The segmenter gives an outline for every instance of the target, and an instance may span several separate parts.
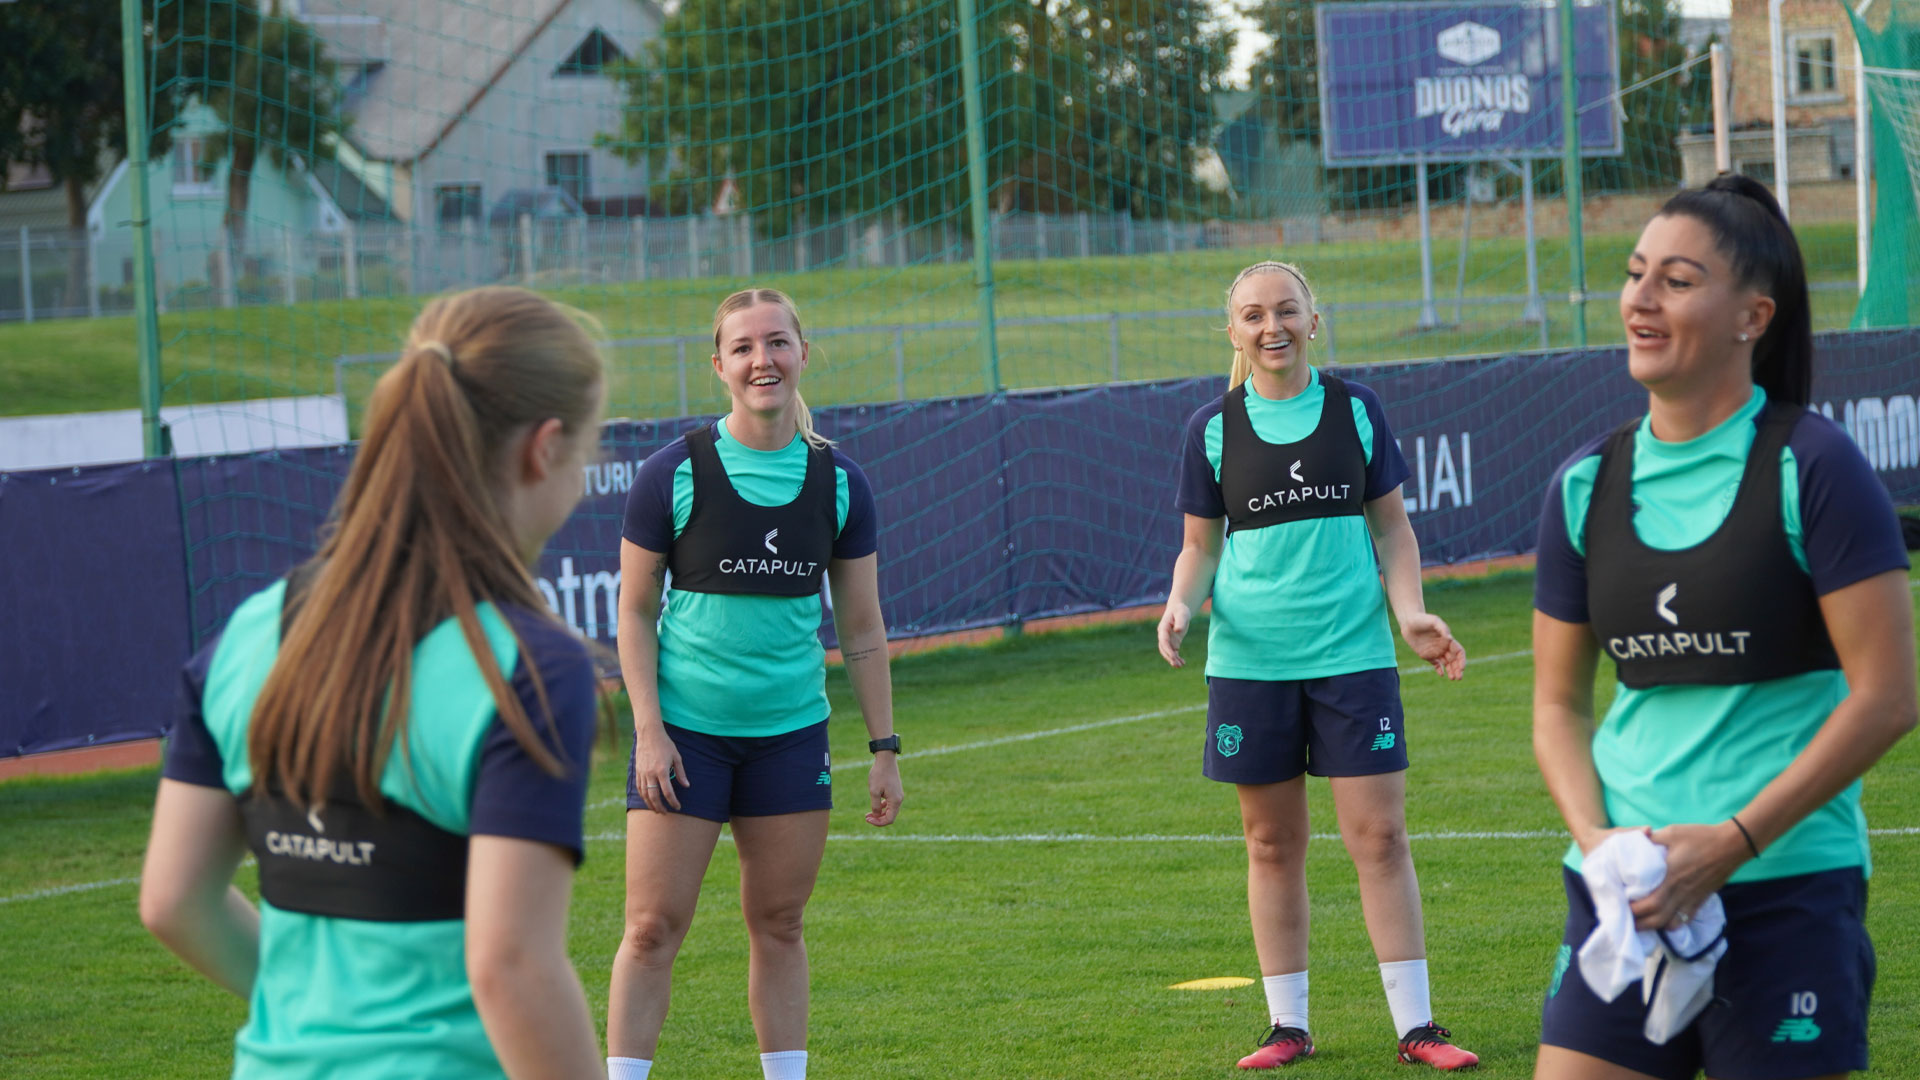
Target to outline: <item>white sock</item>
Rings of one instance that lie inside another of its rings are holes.
[[[1421,959],[1387,963],[1381,963],[1379,967],[1397,1038],[1404,1036],[1410,1030],[1430,1023],[1432,1019],[1427,960]]]
[[[1268,1002],[1271,1023],[1277,1026],[1308,1030],[1308,971],[1262,977]]]
[[[653,1063],[650,1059],[643,1059],[623,1057],[608,1057],[607,1062],[609,1080],[647,1080]]]
[[[803,1050],[766,1053],[760,1055],[765,1080],[805,1080],[808,1052]]]

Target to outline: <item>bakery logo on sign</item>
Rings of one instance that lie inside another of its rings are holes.
[[[1497,132],[1507,114],[1531,112],[1531,85],[1525,74],[1464,74],[1415,78],[1414,85],[1417,119],[1440,115],[1442,130],[1453,138],[1476,131]],[[1436,52],[1442,59],[1470,68],[1500,55],[1502,41],[1499,31],[1467,20],[1442,31],[1436,38]]]

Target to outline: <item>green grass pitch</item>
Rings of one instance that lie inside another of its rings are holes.
[[[910,750],[902,765],[908,797],[900,823],[882,834],[863,823],[865,736],[841,673],[830,674],[839,807],[807,930],[813,966],[812,1075],[823,1080],[881,1077],[1000,1080],[1121,1076],[1225,1079],[1266,1025],[1261,989],[1173,992],[1168,984],[1204,976],[1258,975],[1245,909],[1243,850],[1231,791],[1199,777],[1204,692],[1199,663],[1175,673],[1156,657],[1150,623],[1042,635],[910,657],[895,664],[897,720]],[[1539,1012],[1565,915],[1557,861],[1565,842],[1530,755],[1529,576],[1429,585],[1428,606],[1449,619],[1475,661],[1457,686],[1425,673],[1404,676],[1412,765],[1409,822],[1425,905],[1436,1011],[1495,1078],[1530,1076]],[[243,1006],[185,968],[141,930],[134,892],[156,774],[150,771],[0,785],[0,1072],[11,1078],[224,1076]],[[1391,1026],[1323,780],[1312,785],[1313,1025],[1321,1053],[1298,1074],[1323,1080],[1395,1075]],[[1865,795],[1876,861],[1869,920],[1880,952],[1871,1034],[1878,1073],[1907,1076],[1920,1053],[1920,961],[1911,947],[1920,925],[1920,741],[1908,738],[1868,777]],[[759,1076],[745,999],[746,940],[737,905],[737,861],[723,842],[705,882],[700,911],[677,967],[674,1000],[657,1061],[661,1080]],[[602,1014],[622,905],[623,746],[598,760],[589,801],[589,854],[575,887],[570,945],[595,1013]]]
[[[1047,316],[1209,309],[1216,316],[1123,321],[1119,330],[1120,380],[1225,374],[1229,353],[1223,334],[1222,292],[1239,268],[1260,258],[1296,259],[1310,275],[1323,305],[1419,299],[1418,244],[1408,241],[1198,251],[1180,254],[995,263],[1000,381],[1013,389],[1103,383],[1113,378],[1108,322],[1023,327],[1008,321]],[[170,406],[250,398],[334,392],[334,358],[394,351],[424,297],[397,297],[170,313],[161,317],[163,403]],[[975,320],[979,312],[970,265],[949,263],[898,270],[828,270],[744,279],[669,280],[601,286],[535,285],[597,318],[611,339],[707,334],[714,306],[727,292],[750,284],[780,287],[794,294],[810,329]],[[119,317],[0,324],[0,416],[138,408],[138,369],[131,318]],[[1519,322],[1520,304],[1462,308],[1459,326],[1416,332],[1414,309],[1335,311],[1317,357],[1352,363],[1500,353],[1541,348],[1539,328]],[[900,396],[892,331],[818,338],[805,389],[810,405],[888,401]],[[905,396],[915,399],[981,393],[987,370],[973,329],[910,330],[903,342]],[[671,346],[612,349],[608,415],[644,418],[678,415],[679,375]],[[1468,298],[1525,294],[1524,246],[1516,237],[1476,238],[1469,251]],[[1798,230],[1813,282],[1843,287],[1854,279],[1854,231],[1847,225],[1809,225]],[[1565,239],[1542,239],[1538,254],[1552,348],[1572,347],[1576,338],[1566,302],[1568,257]],[[1618,289],[1636,233],[1586,237],[1587,281],[1594,292]],[[685,371],[690,412],[720,412],[726,399],[699,346],[690,346]],[[1437,237],[1434,255],[1438,314],[1451,323],[1457,240]],[[1844,329],[1856,303],[1852,288],[1813,293],[1815,330]],[[1615,300],[1597,298],[1586,306],[1591,345],[1623,341]],[[344,385],[355,420],[381,365],[348,367]]]

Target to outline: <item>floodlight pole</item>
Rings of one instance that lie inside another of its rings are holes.
[[[987,187],[987,155],[981,97],[977,19],[975,0],[956,0],[959,20],[971,218],[974,245],[973,260],[977,290],[982,353],[987,394],[997,394],[1003,389],[998,362],[994,296],[992,233]]]
[[[1710,47],[1710,62],[1715,164],[1716,175],[1732,172],[1729,129],[1727,114],[1727,76],[1724,45],[1715,41]]]
[[[1558,0],[1560,44],[1564,192],[1568,208],[1569,249],[1572,273],[1569,295],[1576,347],[1583,348],[1587,345],[1586,292],[1582,214],[1583,192],[1577,102],[1577,81],[1575,67],[1573,0]]]
[[[133,239],[133,270],[134,308],[144,457],[164,457],[168,452],[166,434],[160,418],[161,382],[151,215],[148,187],[148,126],[143,23],[141,17],[141,0],[121,0],[121,20],[129,193]]]
[[[1869,108],[1870,104],[1860,32],[1865,29],[1865,17],[1874,0],[1863,0],[1855,10],[1857,21],[1855,30],[1856,98],[1854,168],[1856,187],[1856,233],[1857,289],[1863,295],[1867,286],[1871,251],[1871,203],[1872,143]]]
[[[1775,172],[1775,194],[1783,215],[1790,219],[1786,104],[1786,81],[1788,77],[1788,67],[1785,54],[1782,8],[1783,0],[1768,0],[1771,64],[1771,93],[1773,120],[1772,138]]]
[[[1440,326],[1435,305],[1431,243],[1431,228],[1428,186],[1428,166],[1423,154],[1417,160],[1416,175],[1422,290],[1422,304],[1417,323],[1418,329],[1429,330]]]

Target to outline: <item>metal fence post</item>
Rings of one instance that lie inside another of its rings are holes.
[[[86,272],[81,283],[86,292],[89,317],[97,318],[100,313],[100,300],[97,282],[99,272],[98,267],[98,237],[90,227],[83,235],[86,246]]]
[[[645,281],[647,277],[647,263],[645,217],[636,216],[630,219],[631,242],[634,281]]]
[[[523,213],[518,216],[519,244],[523,261],[522,268],[522,282],[530,285],[534,278],[536,253],[534,246],[534,232],[531,214]]]
[[[21,281],[21,292],[25,322],[30,323],[35,322],[34,302],[32,282],[29,228],[24,225],[19,227],[19,258]]]
[[[1086,211],[1081,211],[1076,214],[1077,219],[1079,254],[1082,259],[1090,256],[1090,227],[1089,216]]]
[[[687,356],[686,342],[683,338],[675,343],[675,363],[679,416],[684,417],[690,415],[689,399],[686,368]]]
[[[290,306],[297,303],[296,242],[293,224],[289,223],[283,228],[284,290],[284,302]]]
[[[1109,341],[1110,381],[1120,381],[1121,375],[1120,340],[1120,315],[1116,312],[1109,315],[1108,337]]]
[[[903,401],[907,400],[905,345],[904,327],[895,327],[893,334],[893,349],[897,395],[897,399]]]
[[[355,225],[350,221],[344,224],[343,241],[343,285],[347,299],[356,299],[359,295],[358,247]]]

